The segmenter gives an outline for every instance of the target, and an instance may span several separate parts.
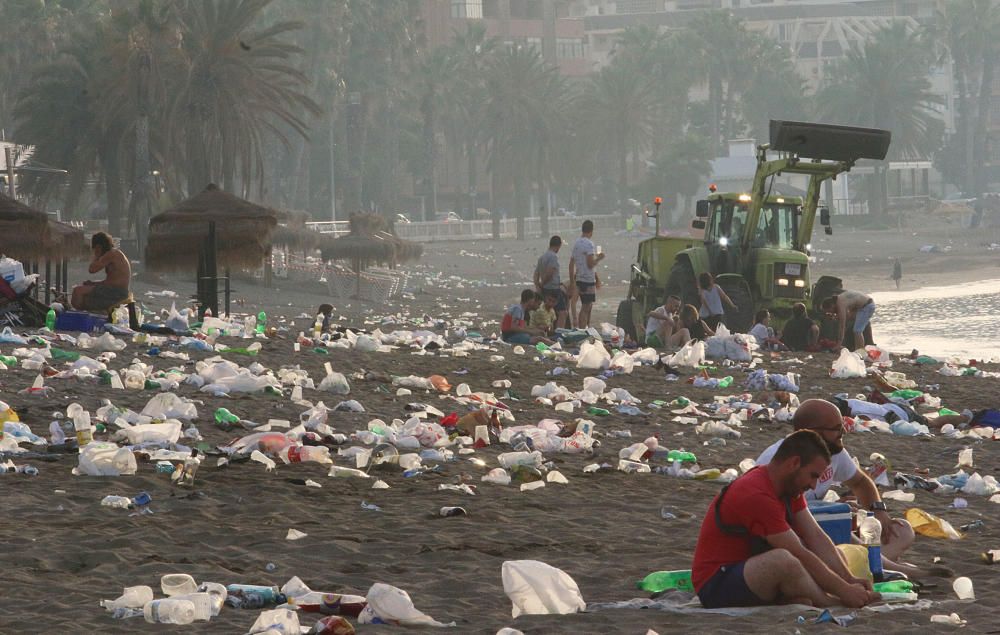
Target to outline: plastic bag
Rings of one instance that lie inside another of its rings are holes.
[[[123,431],[129,443],[133,445],[152,442],[157,443],[175,443],[180,439],[181,425],[180,421],[167,421],[167,422],[155,424],[145,424],[123,427]]]
[[[580,351],[577,361],[577,367],[586,369],[601,370],[608,368],[611,363],[611,356],[605,348],[602,343],[588,341],[581,344]]]
[[[73,469],[73,474],[78,475],[101,476],[114,476],[135,474],[137,470],[135,457],[129,448],[121,448],[112,443],[91,442],[80,449],[78,467]]]
[[[504,591],[513,604],[512,617],[516,618],[523,614],[569,614],[584,611],[586,606],[576,582],[564,571],[539,561],[529,560],[505,561],[502,566],[502,579]]]
[[[443,627],[448,626],[455,626],[454,622],[450,624],[444,624],[416,609],[412,601],[406,591],[385,583],[374,583],[368,592],[366,598],[368,604],[361,612],[358,617],[358,624],[381,624]]]
[[[937,538],[945,538],[953,540],[958,540],[963,537],[950,523],[934,515],[917,508],[909,508],[905,514],[906,520],[911,524],[915,532],[928,537]]]
[[[690,341],[670,357],[666,362],[667,365],[673,367],[696,367],[702,364],[705,359],[705,344],[701,341]]]
[[[261,612],[256,620],[246,635],[279,633],[284,634],[296,634],[300,633],[300,624],[297,612],[293,610],[280,608]]]
[[[864,362],[856,355],[845,348],[843,348],[838,359],[834,361],[831,373],[831,377],[840,379],[862,377],[866,377],[866,368]]]
[[[157,394],[148,401],[141,414],[155,420],[162,420],[171,418],[189,421],[197,418],[197,410],[195,404],[172,393],[166,392]]]
[[[345,395],[350,393],[350,386],[347,379],[342,373],[333,372],[326,375],[319,385],[318,390],[332,393],[338,395]]]
[[[183,314],[177,311],[175,302],[172,302],[171,307],[164,325],[176,332],[183,332],[188,331],[189,327],[187,315],[187,310]]]
[[[23,345],[27,344],[27,340],[24,338],[13,333],[11,328],[9,326],[4,328],[2,332],[0,332],[0,343],[9,343]]]
[[[363,352],[374,352],[378,350],[379,344],[376,340],[369,336],[361,333],[357,338],[354,343],[355,350]]]
[[[610,368],[619,369],[625,374],[631,374],[635,364],[634,358],[629,354],[623,351],[619,351],[610,361]]]

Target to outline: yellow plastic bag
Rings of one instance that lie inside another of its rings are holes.
[[[852,576],[873,581],[873,576],[870,569],[868,554],[868,548],[862,545],[848,544],[840,544],[835,546],[841,551],[847,562],[847,566]]]
[[[943,538],[955,540],[963,539],[963,535],[959,532],[948,522],[934,515],[917,508],[911,508],[906,511],[905,515],[906,519],[912,526],[915,532],[922,535],[934,538]]]

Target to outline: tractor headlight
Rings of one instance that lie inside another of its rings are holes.
[[[726,237],[720,237],[719,240],[719,245],[723,247],[729,246],[728,245],[728,238]]]
[[[794,286],[797,288],[804,288],[805,286],[805,281],[802,279],[798,279],[794,280]]]
[[[787,278],[777,278],[775,283],[779,286],[781,286],[785,287],[789,286],[789,279]]]

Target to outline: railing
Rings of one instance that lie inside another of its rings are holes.
[[[305,225],[310,229],[325,234],[332,234],[335,238],[348,233],[350,229],[348,221],[317,221],[313,222],[306,222]]]
[[[493,235],[493,220],[472,220],[470,221],[446,221],[399,223],[395,224],[395,232],[401,238],[421,242],[460,240],[491,239]],[[609,229],[618,229],[624,224],[620,215],[603,215],[580,217],[550,217],[548,230],[550,234],[564,234],[579,231],[584,218],[592,220],[598,228]],[[514,217],[500,220],[499,234],[501,239],[516,238],[517,221]],[[525,235],[529,237],[537,237],[541,235],[541,219],[535,217],[524,219]]]

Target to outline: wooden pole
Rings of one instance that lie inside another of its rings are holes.
[[[51,273],[51,261],[47,258],[45,262],[45,290],[44,294],[45,300],[45,304],[49,306],[51,299],[51,290],[52,286]]]
[[[9,196],[13,199],[16,199],[15,173],[13,153],[13,149],[9,146],[5,148],[5,156],[7,172]]]

